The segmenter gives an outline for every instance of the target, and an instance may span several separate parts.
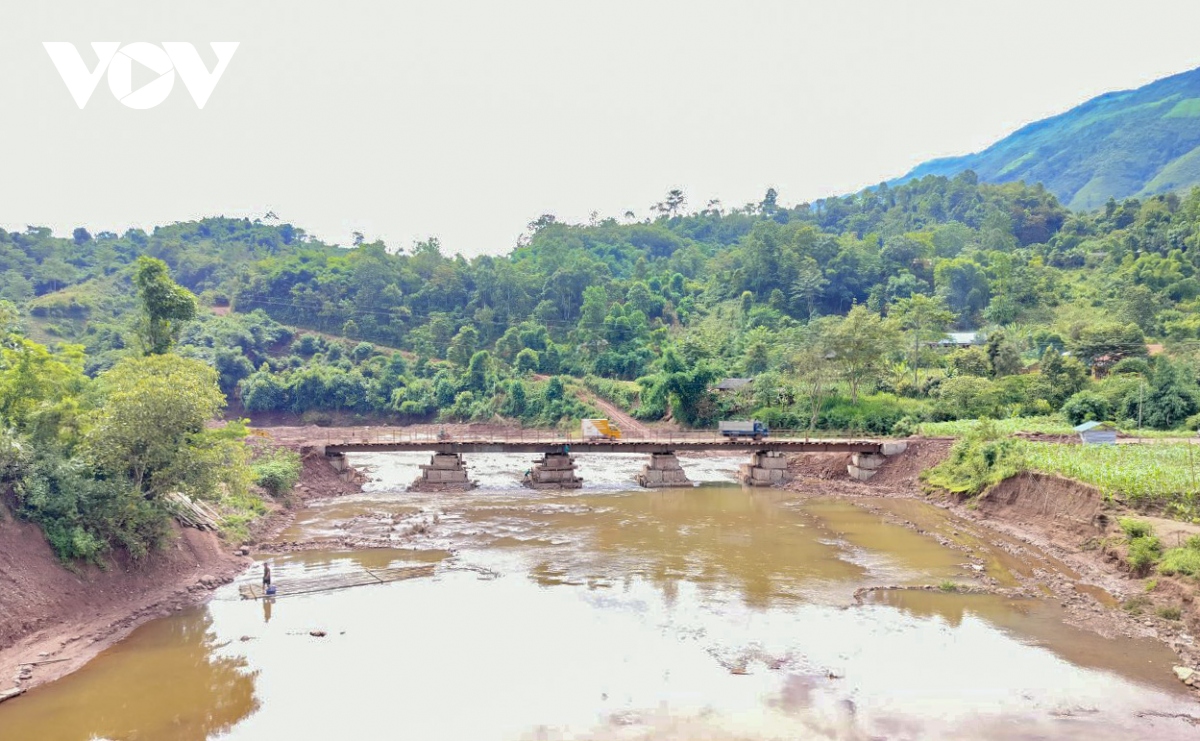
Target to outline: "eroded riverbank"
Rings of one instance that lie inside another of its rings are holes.
[[[75,675],[0,707],[0,739],[22,730],[39,738],[241,738],[418,737],[423,739],[686,738],[1006,738],[1041,735],[1069,738],[1192,737],[1194,705],[1169,670],[1174,657],[1161,643],[1125,637],[1106,638],[1068,623],[1064,606],[1025,590],[1022,573],[1054,568],[1053,555],[1036,560],[998,548],[986,537],[967,542],[978,525],[918,501],[820,496],[821,492],[751,491],[723,484],[739,461],[683,461],[690,476],[710,484],[687,490],[632,491],[624,482],[640,461],[582,461],[587,489],[565,494],[529,493],[510,478],[511,460],[474,461],[481,488],[460,496],[402,492],[419,459],[362,456],[354,462],[373,472],[364,493],[315,503],[299,513],[270,556],[280,581],[414,563],[437,565],[430,578],[280,599],[274,605],[238,600],[235,585],[224,586],[209,605],[150,623]],[[987,586],[993,594],[948,591],[864,588],[952,584]],[[922,518],[944,522],[963,542],[934,533]],[[174,687],[163,681],[179,671],[188,677]],[[122,687],[120,708],[105,690]]]

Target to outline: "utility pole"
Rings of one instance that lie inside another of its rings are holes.
[[[1139,382],[1139,398],[1138,421],[1138,443],[1141,444],[1142,418],[1142,414],[1144,394],[1144,377]]]

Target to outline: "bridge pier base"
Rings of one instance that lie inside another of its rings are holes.
[[[886,456],[882,453],[854,453],[851,458],[851,463],[847,465],[847,472],[853,478],[859,481],[866,481],[873,477],[886,460]]]
[[[430,464],[420,466],[422,473],[408,488],[414,491],[464,491],[475,487],[476,483],[469,479],[460,454],[452,453],[436,453],[432,456]]]
[[[583,480],[575,474],[575,461],[567,452],[549,452],[544,454],[542,460],[534,465],[527,473],[523,483],[527,486],[536,489],[577,489],[582,487]]]
[[[664,453],[652,453],[649,463],[645,464],[642,470],[636,477],[637,483],[641,486],[648,488],[687,486],[691,485],[676,456],[672,451]]]
[[[788,481],[791,477],[788,471],[787,459],[781,451],[759,451],[754,453],[750,463],[742,464],[739,468],[738,478],[744,485],[755,486],[778,486]]]

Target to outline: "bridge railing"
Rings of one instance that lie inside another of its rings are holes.
[[[425,429],[416,429],[408,427],[365,426],[358,428],[342,428],[326,430],[324,443],[328,445],[363,444],[465,442],[553,444],[579,442],[584,440],[580,431],[561,432],[543,429],[496,429],[473,431],[469,429],[442,434]],[[653,430],[648,435],[623,435],[618,442],[671,444],[677,442],[748,440],[748,437],[725,437],[715,430]],[[879,439],[857,434],[820,431],[819,435],[808,430],[772,429],[765,441],[874,441]]]

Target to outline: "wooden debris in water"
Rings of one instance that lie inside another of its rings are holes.
[[[436,565],[429,565],[397,567],[385,569],[364,569],[360,571],[278,581],[274,583],[276,590],[274,597],[279,597],[318,592],[431,576],[435,572]],[[261,599],[267,596],[262,583],[247,583],[240,586],[239,591],[244,599]]]

